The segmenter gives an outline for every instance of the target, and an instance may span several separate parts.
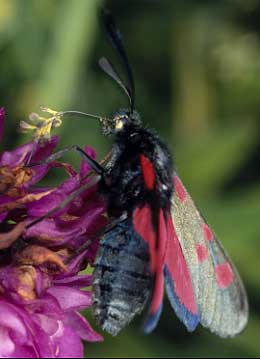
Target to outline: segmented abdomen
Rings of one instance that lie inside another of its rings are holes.
[[[93,277],[93,290],[94,294],[93,307],[93,312],[97,322],[102,328],[114,336],[131,321],[135,315],[141,312],[150,296],[152,281],[149,266],[149,253],[147,244],[135,231],[131,219],[127,219],[116,226],[111,230],[105,234],[100,244],[100,248],[96,259]]]

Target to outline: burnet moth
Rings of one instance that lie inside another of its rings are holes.
[[[164,292],[165,292],[175,313],[189,331],[193,331],[199,323],[221,337],[232,337],[243,331],[248,319],[248,304],[245,290],[238,273],[211,229],[201,215],[178,175],[174,166],[170,152],[164,142],[152,131],[143,127],[139,115],[135,109],[135,94],[133,74],[123,44],[121,35],[109,13],[104,13],[104,19],[107,32],[123,66],[129,85],[124,84],[108,60],[104,57],[100,61],[100,65],[105,72],[116,81],[129,98],[129,108],[115,113],[111,119],[100,118],[104,134],[113,136],[114,140],[109,158],[103,166],[89,159],[90,164],[101,177],[99,189],[107,204],[107,213],[110,224],[101,239],[93,274],[93,312],[97,322],[103,329],[113,335],[117,335],[136,315],[141,313],[147,305],[149,310],[144,327],[145,332],[149,333],[156,327],[162,311]]]

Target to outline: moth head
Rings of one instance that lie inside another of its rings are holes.
[[[111,136],[124,132],[127,128],[132,127],[138,127],[141,123],[140,116],[137,111],[130,112],[129,110],[124,109],[114,113],[111,117],[111,119],[105,118],[101,118],[100,121],[102,125],[102,130],[104,135],[109,136]]]

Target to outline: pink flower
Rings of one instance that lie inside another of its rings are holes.
[[[58,142],[58,137],[53,137],[41,144],[32,141],[12,151],[4,152],[0,155],[0,314],[0,357],[83,357],[83,347],[82,340],[93,342],[102,340],[101,336],[93,330],[87,321],[78,311],[91,307],[92,292],[85,289],[91,286],[92,276],[78,273],[93,261],[98,245],[98,234],[106,222],[104,215],[104,204],[97,194],[96,187],[87,176],[90,168],[82,162],[79,174],[69,164],[53,161],[33,166],[29,165],[44,161],[54,150]],[[58,166],[62,167],[67,174],[67,179],[57,187],[47,188],[34,186],[53,168]],[[59,210],[30,227],[31,223],[63,203],[72,193],[88,183],[90,187],[83,191]],[[0,139],[3,134],[4,109],[0,109]],[[89,246],[84,251],[77,253],[77,249],[87,242]],[[94,157],[93,149],[85,148]]]

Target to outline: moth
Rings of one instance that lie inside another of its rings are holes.
[[[106,201],[109,225],[101,239],[93,274],[93,312],[97,322],[103,329],[115,336],[148,306],[149,308],[144,327],[145,332],[149,333],[156,327],[162,311],[165,292],[176,315],[189,331],[193,331],[200,324],[221,337],[232,337],[243,331],[248,319],[248,307],[247,296],[239,274],[211,229],[198,210],[178,175],[169,150],[157,134],[143,126],[139,115],[135,108],[135,89],[133,75],[123,43],[121,35],[110,14],[106,12],[104,19],[107,32],[123,66],[129,85],[124,84],[109,61],[103,57],[100,61],[100,65],[105,72],[116,81],[129,99],[129,108],[118,111],[110,118],[100,118],[104,135],[112,136],[114,140],[109,159],[104,165],[89,160],[94,170],[100,174],[99,190]]]

